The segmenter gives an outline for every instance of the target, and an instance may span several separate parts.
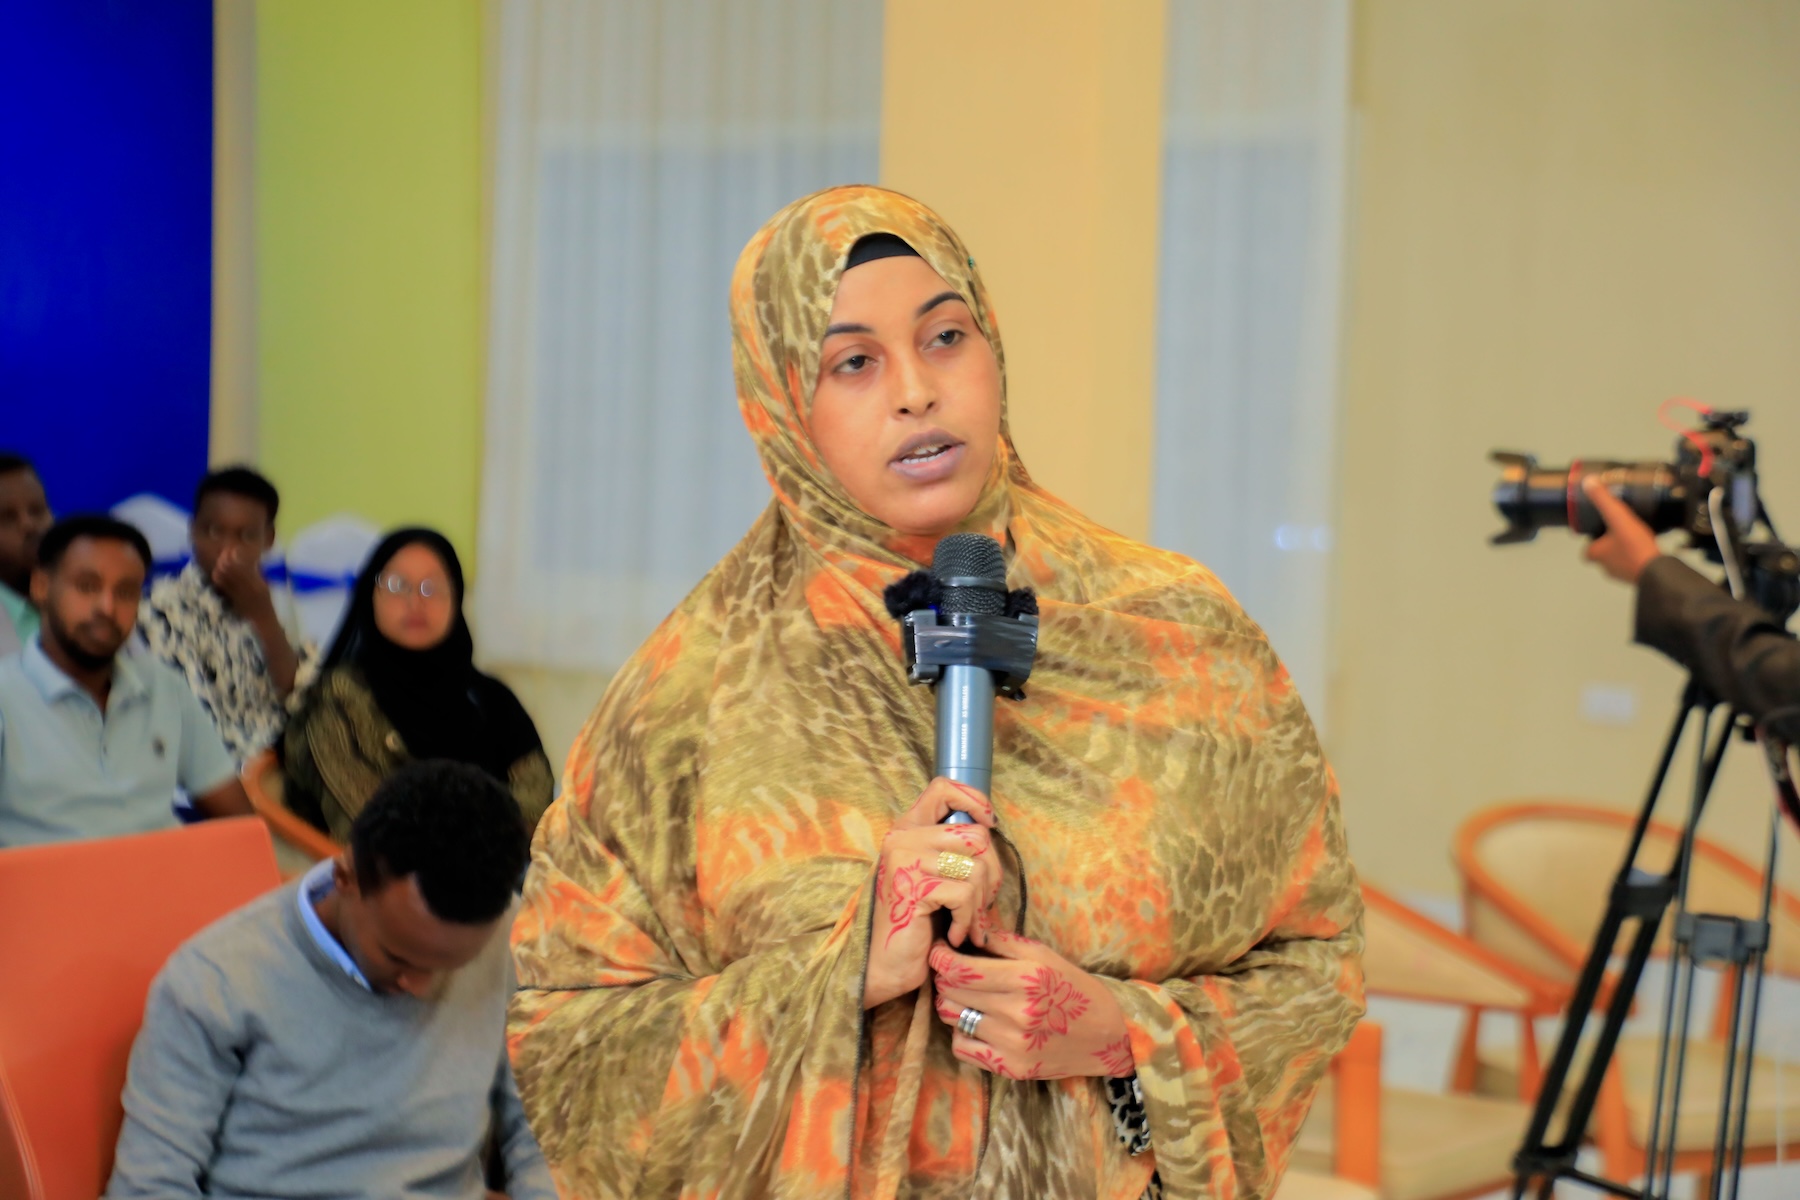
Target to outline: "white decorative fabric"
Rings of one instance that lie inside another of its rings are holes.
[[[348,602],[350,587],[369,554],[381,537],[377,528],[356,517],[341,513],[306,527],[290,540],[285,559],[303,641],[314,643],[322,651],[328,649]]]
[[[160,496],[150,493],[138,493],[116,504],[111,511],[112,516],[137,528],[145,537],[150,546],[155,570],[159,575],[178,572],[189,556],[191,514]]]
[[[1321,727],[1327,670],[1330,558],[1334,534],[1338,319],[1344,219],[1350,25],[1348,0],[1169,0],[1152,541],[1207,563],[1269,633]]]
[[[781,204],[829,184],[874,180],[878,167],[882,5],[878,0],[507,0],[498,9],[489,372],[475,621],[484,661],[599,671],[615,669],[748,527],[769,496],[753,448],[736,415],[727,316],[729,273],[744,242]]]

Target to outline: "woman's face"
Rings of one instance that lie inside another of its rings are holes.
[[[998,363],[965,301],[919,256],[879,258],[843,273],[820,354],[820,372],[811,408],[811,436],[823,460],[851,498],[864,512],[901,533],[935,538],[951,531],[975,508],[994,461],[1000,427],[1001,385]]]
[[[403,547],[392,556],[377,577],[373,601],[375,623],[380,633],[401,648],[418,651],[430,649],[442,643],[450,633],[458,606],[444,562],[434,550],[422,543],[414,542]]]

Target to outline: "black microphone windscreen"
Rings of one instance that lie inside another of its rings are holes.
[[[932,575],[943,590],[938,609],[943,614],[999,615],[1005,612],[1007,600],[1004,557],[1000,546],[993,538],[974,533],[951,534],[939,541],[933,556]]]

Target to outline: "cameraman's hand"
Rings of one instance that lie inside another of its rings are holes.
[[[1605,532],[1591,542],[1583,554],[1586,559],[1599,565],[1614,579],[1635,585],[1647,565],[1661,555],[1654,533],[1629,506],[1611,494],[1595,475],[1582,480],[1583,491],[1605,523]]]

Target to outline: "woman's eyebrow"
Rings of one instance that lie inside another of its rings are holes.
[[[940,304],[953,300],[961,301],[962,298],[959,293],[953,290],[949,290],[937,295],[920,306],[915,313],[915,318],[924,316],[928,312]]]
[[[963,301],[961,295],[952,289],[939,294],[922,304],[915,312],[915,319],[924,315],[939,305],[949,301]],[[834,335],[848,333],[871,334],[875,331],[868,325],[857,323],[842,323],[828,326],[822,337],[828,338]]]

